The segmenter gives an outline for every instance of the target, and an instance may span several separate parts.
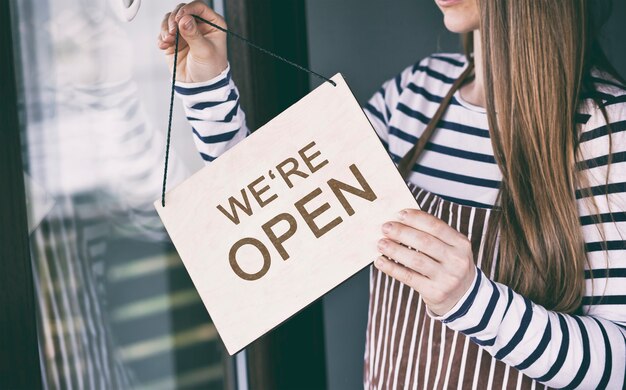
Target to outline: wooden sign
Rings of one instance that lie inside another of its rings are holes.
[[[229,353],[234,354],[368,265],[378,256],[377,241],[382,237],[381,226],[404,208],[417,208],[416,202],[341,75],[337,74],[332,79],[337,85],[323,84],[230,150],[167,194],[165,208],[157,201],[155,206],[207,309]]]

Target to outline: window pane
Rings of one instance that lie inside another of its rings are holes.
[[[35,275],[43,375],[47,388],[121,389],[126,388],[223,388],[223,350],[215,330],[151,203],[160,197],[170,81],[165,61],[155,44],[162,16],[176,4],[165,0],[144,1],[136,18],[128,24],[115,10],[132,0],[14,0],[16,41],[23,126],[23,153],[26,170],[33,268]],[[168,184],[169,189],[201,166],[181,109],[177,106],[173,126],[173,137]]]

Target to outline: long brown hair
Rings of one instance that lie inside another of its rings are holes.
[[[586,0],[479,0],[481,41],[483,54],[487,112],[494,154],[503,176],[498,198],[497,212],[491,214],[485,251],[499,254],[494,272],[497,280],[532,300],[550,309],[571,313],[579,309],[584,290],[584,267],[587,260],[575,193],[578,188],[585,187],[586,180],[577,166],[579,133],[576,116],[583,95],[593,96],[594,85],[590,77],[593,68],[602,70],[623,82],[608,62],[597,41],[598,21],[591,16],[590,3]],[[489,262],[483,267],[491,269],[491,256],[486,256]]]

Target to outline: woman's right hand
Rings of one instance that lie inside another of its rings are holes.
[[[201,1],[197,0],[187,4],[180,4],[171,12],[166,14],[161,25],[161,29],[158,39],[158,47],[164,51],[171,72],[172,71],[174,59],[176,28],[178,27],[180,32],[176,80],[189,83],[207,81],[217,76],[226,69],[228,65],[226,43],[226,34],[208,24],[196,21],[193,15],[201,17],[226,29],[226,24],[223,18]]]

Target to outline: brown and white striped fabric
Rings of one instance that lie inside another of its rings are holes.
[[[401,283],[372,267],[370,283],[370,301],[365,354],[364,380],[365,388],[372,389],[524,389],[540,388],[544,386],[494,358],[466,336],[450,329],[441,322],[430,317],[420,296],[415,290]],[[474,257],[478,267],[488,254],[483,252],[484,238],[491,209],[466,206],[449,201],[409,183],[421,209],[445,221],[471,240]]]

